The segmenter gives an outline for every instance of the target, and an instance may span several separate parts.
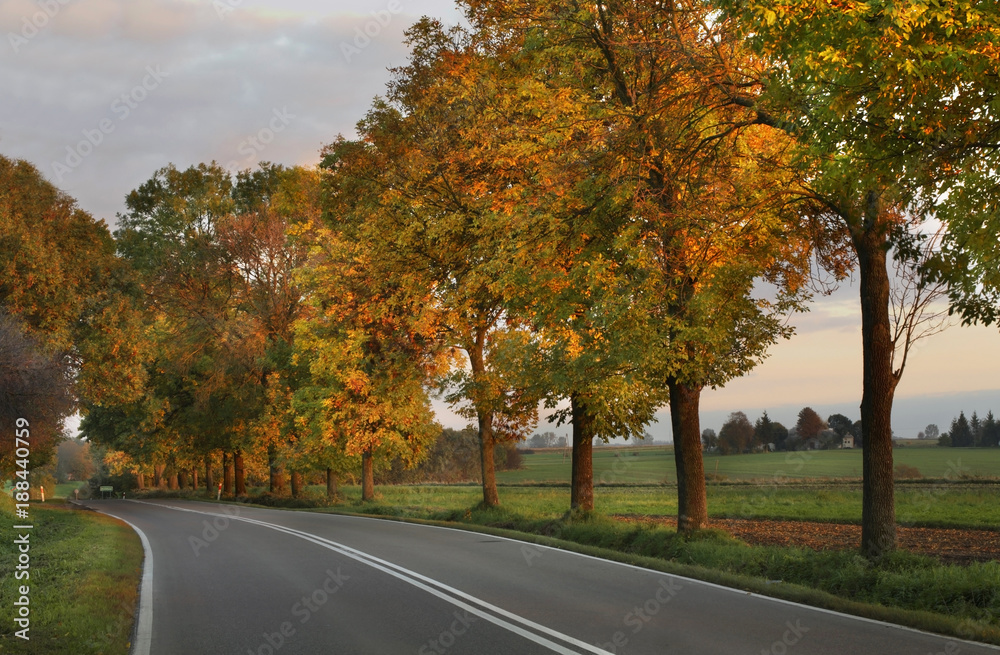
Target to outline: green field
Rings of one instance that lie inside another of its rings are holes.
[[[86,482],[69,482],[67,483],[59,483],[54,486],[54,495],[52,492],[52,487],[47,485],[46,492],[49,499],[61,499],[72,498],[74,489],[78,489],[87,484]],[[9,494],[13,486],[10,480],[6,480],[3,484],[3,492]]]
[[[861,523],[861,450],[838,450],[706,457],[708,508],[712,518],[750,518]],[[907,446],[895,450],[895,463],[916,469],[923,477],[896,481],[896,521],[910,526],[1000,529],[1000,449],[959,449]],[[675,516],[677,512],[676,479],[672,448],[666,447],[598,448],[594,453],[595,511],[609,515]],[[498,473],[502,506],[523,515],[561,517],[570,507],[570,463],[562,450],[552,449],[524,455],[524,469]],[[381,511],[433,518],[473,507],[482,499],[480,485],[425,485],[376,486]],[[343,485],[341,495],[347,503],[360,503],[360,488]],[[321,499],[326,488],[317,486],[309,491],[314,498]]]
[[[705,455],[705,471],[709,479],[718,480],[776,482],[819,478],[860,479],[862,475],[862,450],[855,449],[720,456]],[[672,446],[648,446],[644,447],[595,447],[593,459],[595,485],[677,483]],[[1000,448],[956,449],[908,445],[894,449],[894,464],[915,468],[922,477],[939,479],[980,478],[1000,478]],[[525,455],[523,469],[498,473],[498,481],[504,484],[533,483],[569,483],[571,464],[567,449],[548,449]]]
[[[55,498],[73,498],[73,491],[86,485],[86,482],[71,482],[67,483],[60,483],[55,486]]]
[[[708,514],[714,518],[773,519],[857,523],[861,521],[861,490],[857,485],[824,486],[735,484],[731,485],[709,484],[708,489]],[[897,522],[911,526],[1000,529],[1000,490],[995,484],[973,489],[964,485],[900,484],[896,493]],[[403,515],[436,518],[473,507],[482,499],[479,486],[377,486],[378,505],[384,513],[398,512]],[[595,510],[601,514],[618,515],[675,516],[677,512],[676,489],[672,487],[633,486],[629,487],[599,487],[595,489]],[[570,507],[570,490],[566,487],[509,486],[500,488],[500,499],[504,508],[519,514],[556,519],[565,514]],[[360,487],[342,487],[345,502],[360,504]]]

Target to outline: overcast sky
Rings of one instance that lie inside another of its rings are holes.
[[[0,86],[5,92],[0,113],[0,154],[33,162],[54,184],[78,199],[83,208],[112,225],[127,193],[170,162],[181,168],[213,160],[235,171],[264,161],[315,166],[320,148],[341,133],[349,134],[388,79],[387,68],[406,63],[402,32],[423,14],[455,23],[462,17],[449,0],[0,0]],[[798,336],[773,348],[771,359],[751,375],[703,396],[703,424],[718,429],[728,412],[743,409],[753,421],[762,410],[790,426],[799,408],[809,404],[825,416],[837,410],[857,419],[861,388],[860,321],[856,287],[847,285],[834,296],[817,302],[809,314],[795,318]],[[1000,412],[1000,335],[995,328],[955,328],[920,345],[898,390],[894,426],[900,436],[913,436],[930,421],[945,426],[960,409]],[[658,439],[670,439],[666,413],[650,431]],[[440,407],[441,421],[454,426],[461,422]]]

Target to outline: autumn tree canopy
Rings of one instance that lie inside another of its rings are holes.
[[[583,255],[571,263],[579,271],[570,290],[587,296],[626,299],[630,338],[616,344],[618,351],[669,395],[679,478],[681,530],[696,529],[707,520],[697,404],[703,387],[721,385],[751,369],[765,354],[768,346],[789,333],[784,319],[805,297],[802,284],[811,246],[807,214],[784,210],[799,187],[788,158],[791,140],[756,126],[745,108],[729,103],[712,76],[716,69],[731,71],[754,65],[728,25],[709,20],[710,8],[700,2],[657,5],[614,3],[580,6],[528,0],[508,3],[470,2],[470,17],[478,29],[544,53],[536,56],[545,84],[562,92],[577,116],[580,138],[559,145],[589,172],[566,187],[577,200],[575,233]],[[777,291],[771,298],[756,294],[757,282],[767,279]],[[592,302],[606,320],[615,304]],[[629,342],[650,346],[628,351]]]
[[[278,467],[274,445],[290,438],[290,394],[286,387],[292,347],[292,325],[298,317],[301,295],[292,278],[305,253],[287,240],[288,226],[295,216],[307,221],[318,210],[317,185],[306,171],[269,165],[233,176],[215,164],[204,164],[182,171],[168,165],[129,195],[116,234],[118,250],[137,272],[145,303],[145,330],[152,344],[144,396],[130,403],[93,408],[82,428],[93,438],[133,454],[157,458],[173,467],[199,461],[217,449],[232,453],[238,471],[242,468],[243,450],[265,451],[269,467]],[[241,489],[243,482],[237,473],[236,486]]]
[[[5,420],[14,413],[34,424],[35,453],[43,465],[62,434],[62,421],[83,403],[110,404],[134,399],[144,382],[143,341],[135,291],[127,265],[115,256],[115,244],[106,226],[75,206],[75,201],[49,184],[32,165],[0,156],[0,320],[3,332],[2,399]],[[10,461],[3,459],[0,468],[6,468]]]

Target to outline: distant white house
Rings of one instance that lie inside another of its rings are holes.
[[[841,448],[846,449],[853,449],[855,446],[855,440],[853,435],[847,435],[843,437]]]

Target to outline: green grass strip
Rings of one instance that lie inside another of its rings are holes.
[[[141,542],[132,529],[118,521],[96,513],[69,509],[59,504],[31,504],[30,516],[31,531],[14,531],[13,526],[25,523],[14,517],[9,496],[0,497],[0,568],[3,572],[0,588],[0,653],[41,655],[73,653],[77,655],[126,655],[129,651],[143,557]],[[30,641],[16,637],[15,602],[20,596],[20,585],[30,586]],[[30,579],[17,581],[13,575],[19,554],[14,541],[26,533],[30,533]]]

